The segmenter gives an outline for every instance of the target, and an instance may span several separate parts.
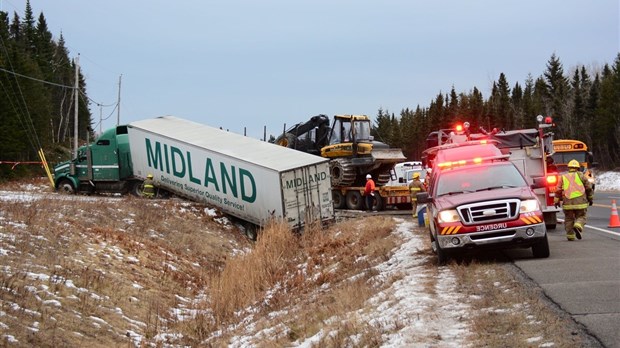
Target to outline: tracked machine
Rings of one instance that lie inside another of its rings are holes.
[[[320,156],[330,159],[330,172],[332,180],[334,206],[338,208],[361,209],[363,204],[361,197],[366,180],[365,175],[370,174],[376,182],[375,203],[374,209],[381,210],[386,206],[395,202],[394,197],[408,197],[408,191],[398,188],[387,189],[383,187],[390,179],[390,171],[396,163],[406,160],[401,149],[391,148],[385,143],[375,141],[370,134],[371,126],[370,118],[364,115],[334,115],[331,127],[329,117],[322,114],[311,117],[308,121],[297,124],[288,129],[273,142],[279,145]]]

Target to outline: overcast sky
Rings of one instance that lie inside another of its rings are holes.
[[[528,75],[541,76],[553,52],[559,57],[567,73],[578,65],[598,67],[612,62],[620,51],[619,0],[462,0],[342,1],[334,0],[296,1],[289,0],[227,1],[196,0],[180,1],[143,0],[30,0],[36,19],[42,11],[55,39],[64,36],[71,58],[78,55],[90,98],[102,104],[113,104],[117,101],[119,78],[122,74],[120,119],[122,123],[165,115],[173,115],[239,133],[246,127],[248,135],[262,138],[264,125],[268,135],[280,133],[285,123],[289,126],[317,114],[368,114],[374,121],[379,107],[398,115],[403,108],[427,107],[439,92],[448,93],[453,85],[458,94],[478,87],[487,99],[493,82],[503,71],[511,87],[517,82],[523,84]],[[102,111],[104,129],[116,125],[117,114],[109,107],[90,106],[96,124]],[[2,10],[23,17],[26,0],[0,0]]]

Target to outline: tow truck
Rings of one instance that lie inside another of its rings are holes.
[[[429,232],[432,250],[437,256],[439,265],[444,264],[454,255],[474,250],[505,248],[531,248],[535,258],[548,258],[550,253],[543,213],[541,206],[533,189],[545,184],[545,178],[533,178],[534,183],[530,186],[515,164],[509,160],[511,155],[505,153],[492,142],[482,140],[440,145],[428,150],[427,155],[431,155],[433,169],[428,191],[417,194],[418,203],[426,203],[429,216]]]
[[[561,210],[554,206],[555,189],[558,179],[558,173],[550,171],[547,165],[551,162],[547,159],[554,154],[553,141],[553,132],[547,131],[553,124],[552,117],[537,116],[538,127],[530,129],[504,130],[494,129],[490,131],[480,128],[479,132],[471,132],[469,123],[458,124],[453,129],[444,129],[430,133],[427,139],[427,149],[423,154],[423,160],[428,162],[432,161],[438,147],[450,144],[462,144],[470,142],[487,142],[493,144],[505,154],[509,155],[509,160],[514,163],[530,185],[534,184],[534,180],[544,179],[544,185],[537,187],[534,191],[539,201],[546,227],[550,229],[555,229],[557,224],[557,214]]]

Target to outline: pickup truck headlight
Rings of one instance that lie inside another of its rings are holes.
[[[460,218],[456,210],[445,210],[438,213],[438,222],[441,223],[447,223],[456,222],[460,221]]]
[[[527,213],[534,212],[539,210],[539,206],[538,201],[537,199],[531,199],[529,200],[525,200],[521,201],[520,212],[521,213]]]

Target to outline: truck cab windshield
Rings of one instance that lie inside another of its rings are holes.
[[[480,191],[514,187],[526,187],[527,183],[516,167],[511,163],[505,163],[507,164],[489,166],[471,167],[446,171],[441,173],[436,185],[436,197],[444,195],[460,193],[467,193]]]

